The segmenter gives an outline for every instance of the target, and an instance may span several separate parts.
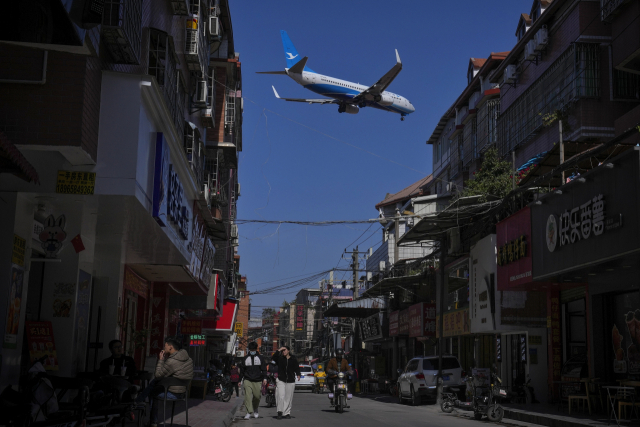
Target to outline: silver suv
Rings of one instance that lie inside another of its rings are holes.
[[[418,405],[423,397],[427,397],[435,400],[437,396],[437,378],[439,367],[437,355],[427,357],[418,357],[410,360],[404,370],[398,370],[399,375],[398,382],[398,388],[400,400],[409,399],[412,405]],[[466,375],[456,357],[448,355],[443,356],[443,380],[445,386],[461,387],[464,384],[462,380]]]

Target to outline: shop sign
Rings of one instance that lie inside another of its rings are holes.
[[[199,212],[195,209],[192,224],[192,232],[191,241],[189,244],[189,249],[191,253],[191,261],[188,268],[193,277],[202,283],[208,289],[210,285],[213,268],[213,263],[215,252],[215,248],[207,235],[205,226]]]
[[[194,334],[189,336],[189,345],[192,346],[202,346],[206,345],[206,336],[201,334]]]
[[[302,305],[297,305],[296,308],[296,331],[302,331],[304,326],[304,306]]]
[[[398,336],[399,332],[399,311],[394,311],[389,314],[389,337]]]
[[[234,327],[234,331],[238,337],[243,337],[243,323],[241,322],[236,322]]]
[[[445,313],[443,317],[443,336],[447,337],[465,335],[470,333],[469,309],[465,308],[454,312]],[[436,323],[437,333],[436,337],[439,337],[439,326],[440,318],[439,316]]]
[[[402,336],[405,336],[409,334],[409,311],[410,310],[406,309],[399,312],[398,329],[398,334]]]
[[[62,244],[68,235],[64,230],[66,222],[65,215],[60,215],[56,220],[53,215],[49,215],[46,219],[44,224],[44,228],[38,236],[46,258],[55,258],[62,247]]]
[[[185,193],[183,185],[173,165],[170,160],[170,151],[162,133],[157,132],[154,180],[154,187],[152,209],[152,215],[159,225],[163,227],[173,224],[183,240],[188,240],[190,233],[190,224],[192,216],[192,208],[185,201]]]
[[[587,199],[584,203],[571,209],[567,209],[559,217],[559,221],[557,221],[554,214],[549,215],[546,226],[545,233],[546,246],[549,252],[554,252],[559,243],[559,247],[570,245],[582,240],[588,239],[591,235],[598,236],[602,234],[605,230],[605,201],[602,194],[598,194],[592,198]],[[619,228],[622,224],[622,218],[620,214],[619,221],[612,219],[611,224],[615,226],[611,228]],[[558,227],[558,222],[560,222],[559,230]]]
[[[90,172],[80,172],[59,170],[57,176],[56,189],[56,193],[63,194],[93,195],[94,193],[96,177],[96,173]]]
[[[509,290],[523,288],[522,285],[532,282],[532,257],[530,244],[531,228],[531,213],[530,208],[526,207],[496,225],[497,259],[497,290]]]
[[[14,263],[11,268],[10,287],[7,303],[7,313],[6,324],[3,343],[3,348],[17,349],[17,339],[19,331],[20,315],[22,300],[22,296],[24,280],[24,268]]]
[[[26,240],[19,236],[15,235],[13,237],[12,262],[12,263],[22,267],[24,266],[25,253],[26,247]]]
[[[125,269],[124,278],[123,284],[125,288],[134,292],[140,296],[144,298],[148,298],[149,287],[149,283],[143,279],[133,272],[130,268],[126,267]]]
[[[431,303],[418,303],[408,308],[409,316],[409,337],[435,337],[436,333],[436,305]]]
[[[181,330],[181,334],[186,335],[198,335],[202,333],[202,321],[199,319],[186,319],[182,321]]]
[[[30,362],[33,364],[37,359],[45,358],[43,363],[45,370],[58,371],[58,362],[52,325],[50,321],[28,321],[26,324],[26,333],[27,343],[29,350]]]
[[[364,341],[370,341],[384,338],[383,337],[382,326],[383,313],[378,313],[363,319],[359,322],[360,324],[361,338]]]

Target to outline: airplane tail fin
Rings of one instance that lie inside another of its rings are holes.
[[[287,68],[291,68],[295,65],[302,59],[299,54],[285,30],[281,30],[281,36],[283,44],[285,54],[285,58],[287,63]],[[304,71],[309,72],[314,72],[314,71],[304,65]]]

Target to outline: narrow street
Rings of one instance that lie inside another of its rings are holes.
[[[465,426],[472,427],[479,422],[460,414],[444,414],[433,403],[424,403],[418,406],[400,405],[396,399],[386,395],[372,395],[364,397],[355,396],[350,402],[351,407],[342,414],[338,414],[331,408],[326,394],[321,395],[313,394],[307,391],[296,391],[293,402],[293,407],[290,420],[284,419],[276,420],[277,413],[276,408],[267,408],[264,399],[261,403],[259,419],[244,420],[245,411],[242,407],[236,414],[236,419],[231,426],[238,427],[243,427],[251,425],[270,426],[278,426],[295,423],[297,427],[304,423],[305,427],[323,427],[331,425],[342,425],[351,427],[380,426],[400,426],[429,425],[445,427],[460,427]],[[531,426],[532,424],[523,423],[507,420],[499,425]],[[486,426],[493,423],[483,420],[478,425]]]

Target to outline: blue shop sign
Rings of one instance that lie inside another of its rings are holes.
[[[154,175],[154,186],[152,210],[152,216],[157,221],[160,226],[165,227],[172,223],[176,228],[181,237],[186,241],[189,237],[189,225],[192,214],[190,209],[186,202],[184,194],[184,188],[178,175],[170,160],[170,151],[162,132],[158,132],[156,142],[155,168]]]

